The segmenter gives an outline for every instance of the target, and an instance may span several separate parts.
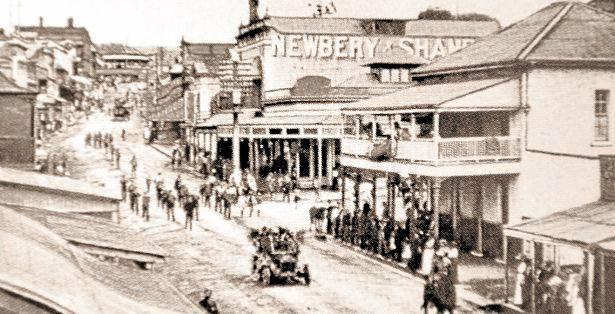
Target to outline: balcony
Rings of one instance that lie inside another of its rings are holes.
[[[428,139],[402,140],[392,143],[387,139],[378,139],[374,141],[367,139],[344,138],[342,142],[342,153],[350,156],[367,158],[376,160],[381,159],[387,159],[385,155],[391,156],[395,160],[407,161],[419,163],[434,164],[466,163],[471,162],[496,162],[502,160],[510,161],[520,159],[520,138],[512,136],[502,136],[498,137],[472,137],[450,138]]]

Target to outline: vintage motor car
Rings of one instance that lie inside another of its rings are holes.
[[[286,283],[293,282],[302,282],[306,285],[310,285],[310,277],[309,268],[307,264],[300,266],[298,258],[299,252],[298,245],[293,238],[289,235],[268,234],[258,236],[255,240],[255,244],[257,251],[253,257],[252,266],[252,272],[258,274],[258,278],[261,283],[266,286],[278,281]]]

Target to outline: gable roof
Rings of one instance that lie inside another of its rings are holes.
[[[79,38],[83,40],[86,44],[92,44],[89,33],[87,29],[83,27],[67,27],[37,26],[16,26],[15,29],[18,32],[28,32],[37,33],[38,36],[44,38],[72,38]]]
[[[522,20],[494,34],[485,37],[465,48],[428,65],[423,66],[414,70],[415,76],[422,76],[459,71],[467,71],[482,67],[507,65],[523,61],[615,61],[615,16],[585,4],[577,2],[558,2],[550,5]]]
[[[121,44],[113,43],[107,44],[98,44],[98,50],[99,54],[104,55],[145,55],[145,53],[136,48]]]

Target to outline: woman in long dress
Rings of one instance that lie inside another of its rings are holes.
[[[435,251],[435,239],[433,238],[429,238],[425,244],[425,247],[423,251],[421,263],[421,274],[428,276],[431,274],[433,266]]]
[[[586,314],[585,307],[583,298],[579,294],[580,290],[581,274],[570,274],[567,282],[566,283],[566,294],[567,292],[566,300],[570,308],[571,306],[571,314]]]
[[[520,259],[516,272],[514,292],[513,303],[518,306],[523,306],[523,292],[522,287],[525,280],[525,274],[528,266],[524,258],[521,256],[517,258]]]

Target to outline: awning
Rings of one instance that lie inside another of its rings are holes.
[[[503,232],[507,235],[525,239],[542,238],[556,242],[563,242],[570,245],[585,246],[599,245],[602,241],[610,241],[615,240],[615,202],[599,201],[552,214],[542,218],[535,219],[512,226],[505,227]],[[615,248],[615,242],[611,245]]]
[[[458,81],[443,83],[434,83],[417,85],[397,92],[364,100],[349,104],[343,107],[342,111],[382,111],[438,109],[457,110],[493,110],[520,108],[519,95],[519,79],[506,77],[480,80]]]

